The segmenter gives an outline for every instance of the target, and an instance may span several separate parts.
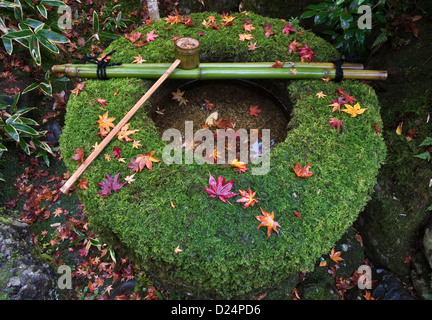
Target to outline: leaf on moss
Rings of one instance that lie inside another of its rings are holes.
[[[368,108],[361,108],[360,104],[358,102],[356,105],[352,106],[348,104],[345,104],[346,109],[342,110],[342,111],[347,113],[351,115],[351,117],[356,117],[356,116],[364,113]]]
[[[127,165],[127,167],[132,169],[131,172],[141,172],[146,166],[151,172],[152,170],[152,163],[154,162],[158,162],[163,161],[152,156],[157,151],[152,151],[145,154],[146,155],[140,154],[138,155],[136,159],[132,158],[130,160],[131,164]]]
[[[309,163],[306,165],[302,167],[301,167],[299,163],[297,162],[295,166],[293,168],[297,176],[303,178],[307,178],[313,175],[315,173],[310,171],[310,167],[311,163]]]
[[[97,193],[102,195],[102,199],[107,197],[113,192],[119,192],[120,189],[124,186],[125,182],[124,183],[120,183],[120,172],[118,172],[114,177],[110,176],[106,171],[105,177],[105,181],[101,182],[97,182],[97,185],[102,188],[102,189]]]
[[[277,228],[280,227],[280,224],[274,220],[274,212],[271,213],[267,212],[260,207],[262,214],[261,216],[255,216],[256,219],[261,222],[258,227],[258,229],[262,226],[267,227],[267,239],[269,238],[272,230],[279,234],[279,230],[278,232]]]
[[[84,151],[81,147],[76,149],[75,148],[75,153],[73,157],[71,158],[74,160],[78,162],[79,163],[83,163],[84,161],[83,156],[84,158]]]
[[[244,209],[250,206],[254,206],[255,203],[259,201],[258,200],[254,198],[256,194],[256,192],[252,192],[250,188],[251,187],[249,187],[247,192],[243,190],[239,190],[239,194],[243,197],[235,201],[239,203],[244,203],[243,207]]]
[[[232,192],[231,189],[233,186],[234,180],[229,181],[225,183],[225,178],[220,176],[216,179],[218,180],[216,181],[209,171],[209,188],[201,187],[202,188],[209,194],[209,198],[220,198],[218,199],[225,203],[228,201],[226,199],[230,198],[238,194],[239,193]]]

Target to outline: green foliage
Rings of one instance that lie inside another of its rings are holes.
[[[59,33],[54,31],[47,25],[48,11],[53,6],[57,7],[65,4],[61,1],[40,0],[36,6],[31,0],[26,0],[22,4],[20,0],[14,0],[14,3],[7,1],[0,1],[0,7],[3,7],[2,12],[6,16],[0,16],[0,30],[2,34],[2,39],[3,45],[8,53],[12,54],[14,47],[14,42],[21,46],[28,48],[30,55],[35,63],[40,66],[42,62],[40,46],[42,45],[52,53],[60,53],[56,43],[65,43],[69,42],[68,38]],[[9,28],[10,24],[5,24],[6,18],[10,20],[15,27]],[[40,14],[44,20],[38,20]]]
[[[313,4],[308,6],[300,18],[304,19],[313,17],[316,25],[324,24],[328,29],[322,32],[331,36],[334,42],[335,48],[345,50],[347,54],[352,54],[365,51],[366,38],[371,34],[371,29],[367,28],[361,29],[358,25],[359,18],[365,13],[358,9],[361,6],[369,6],[372,10],[372,20],[375,24],[383,27],[386,23],[384,8],[385,2],[381,0],[377,3],[373,0],[325,0],[318,4]],[[387,40],[388,32],[382,31],[375,40],[373,47],[382,42]]]
[[[124,163],[97,158],[84,174],[90,188],[78,191],[92,225],[107,241],[120,244],[134,258],[157,285],[161,284],[167,290],[193,293],[195,298],[234,298],[247,297],[277,285],[294,273],[313,269],[316,258],[328,251],[352,223],[368,201],[386,152],[382,138],[375,133],[373,124],[381,120],[377,98],[369,86],[355,81],[346,81],[340,84],[317,81],[295,81],[286,90],[293,100],[294,107],[287,138],[272,150],[269,174],[259,176],[250,174],[250,170],[240,175],[232,168],[206,164],[178,165],[154,164],[152,173],[148,170],[137,173],[133,183],[125,185],[120,191],[104,199],[96,193],[101,189],[95,183],[104,180],[105,173],[112,175],[120,171],[123,179],[129,172]],[[238,34],[242,33],[243,15],[238,16],[240,23],[218,30],[205,29],[200,22],[214,13],[191,14],[195,27],[174,25],[167,31],[164,19],[140,30],[147,33],[154,29],[160,37],[141,48],[134,47],[126,38],[117,39],[106,51],[118,50],[114,61],[131,62],[138,53],[149,62],[161,62],[172,61],[174,54],[172,36],[195,36],[201,29],[207,33],[200,38],[202,48],[201,61],[268,61],[272,59],[298,61],[299,57],[288,53],[287,44],[295,39],[307,43],[316,53],[317,60],[325,61],[336,54],[335,50],[326,42],[305,30],[303,34],[281,35],[285,22],[252,14],[247,17],[257,29],[253,34],[259,48],[253,52],[247,51],[247,44],[238,40]],[[102,111],[87,103],[96,97],[108,99],[106,109],[118,122],[143,94],[150,81],[135,79],[112,79],[107,81],[87,80],[85,90],[69,99],[65,126],[60,141],[63,159],[71,173],[79,166],[72,158],[75,148],[82,147],[88,153],[98,140],[96,122]],[[117,147],[123,150],[122,157],[129,159],[140,153],[156,150],[155,157],[161,159],[165,143],[160,138],[154,123],[142,107],[130,122],[130,129],[140,129],[133,137],[141,142],[143,149],[137,150],[117,140],[110,142],[106,154]],[[314,96],[319,90],[329,95],[336,93],[339,85],[356,98],[367,111],[362,116],[355,118],[340,114],[345,123],[344,135],[330,129],[325,124],[332,114],[327,102]],[[208,186],[209,172],[215,177],[222,176],[228,181],[234,179],[233,192],[250,186],[261,200],[258,205],[244,209],[241,204],[226,204],[209,199],[202,187]],[[275,233],[267,240],[265,228],[257,229],[258,221],[253,217],[260,214],[259,206],[270,212],[274,211],[276,221],[281,225],[278,237]],[[311,161],[314,177],[297,180],[291,168],[297,161],[303,164]],[[265,22],[273,23],[275,36],[265,38],[261,29]],[[174,250],[178,246],[184,251],[175,255]],[[303,218],[297,218],[293,211],[299,211]]]
[[[44,142],[39,140],[39,138],[43,138],[46,132],[47,131],[38,131],[32,127],[35,126],[39,126],[37,122],[30,118],[22,116],[34,108],[27,108],[17,109],[16,106],[20,98],[20,94],[17,94],[11,106],[10,105],[0,104],[0,157],[2,156],[3,152],[8,150],[2,142],[15,142],[25,153],[29,155],[36,152],[37,156],[42,156],[49,166],[49,161],[47,153],[52,153],[51,148]],[[0,180],[4,180],[3,176],[0,172]]]

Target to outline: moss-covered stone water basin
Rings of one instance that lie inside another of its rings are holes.
[[[377,97],[371,87],[357,81],[329,82],[313,80],[288,82],[281,99],[289,97],[292,107],[285,137],[271,149],[268,173],[261,175],[252,174],[250,170],[240,174],[229,165],[201,164],[171,164],[155,162],[151,171],[147,169],[135,173],[134,180],[106,197],[101,196],[97,182],[104,181],[106,173],[113,176],[119,173],[122,180],[133,173],[127,165],[140,154],[155,151],[153,156],[160,160],[167,143],[161,139],[153,112],[164,110],[153,105],[153,99],[132,118],[129,129],[140,130],[129,136],[137,143],[114,140],[103,153],[110,155],[116,146],[125,162],[99,156],[83,174],[90,188],[78,191],[92,225],[105,241],[113,242],[129,253],[154,282],[166,290],[188,294],[195,298],[248,298],[276,286],[297,272],[313,269],[315,260],[330,249],[352,223],[368,201],[380,167],[385,157],[385,145],[374,125],[381,121]],[[303,44],[308,44],[316,54],[313,61],[329,61],[338,55],[330,45],[307,30],[290,34],[282,33],[286,22],[251,14],[236,14],[231,25],[223,27],[221,17],[214,13],[190,14],[194,26],[179,24],[168,25],[163,18],[139,30],[144,33],[153,31],[159,37],[140,48],[124,38],[115,41],[106,51],[116,50],[115,61],[129,63],[139,54],[149,62],[170,62],[174,56],[172,36],[195,36],[204,29],[205,33],[201,38],[201,62],[228,61],[300,61],[296,53],[289,53],[287,47],[294,39]],[[125,78],[104,81],[87,80],[83,91],[69,100],[65,127],[60,140],[62,155],[70,171],[74,171],[79,164],[72,159],[77,148],[83,148],[87,156],[98,141],[98,118],[107,112],[117,123],[146,91],[152,81]],[[250,189],[256,192],[257,204],[246,208],[236,201],[240,196],[231,197],[226,203],[210,198],[203,188],[209,187],[209,173],[214,177],[224,177],[226,182],[233,180],[232,192]],[[332,100],[341,97],[342,92],[355,99],[366,111],[355,117],[331,108]],[[261,215],[261,209],[273,214],[280,227],[268,237],[265,226],[258,229],[259,221],[254,217]],[[248,50],[248,44],[238,39],[246,19],[256,27],[252,34],[259,47],[253,51]],[[292,168],[298,163],[302,166],[309,164],[313,175],[308,178],[299,178]],[[201,24],[209,16],[213,16],[220,29],[206,28]],[[343,127],[331,129],[330,117],[343,121]],[[274,34],[266,38],[263,27],[271,23]],[[94,99],[106,99],[106,106],[99,105]]]

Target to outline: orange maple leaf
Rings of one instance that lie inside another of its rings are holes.
[[[127,124],[125,124],[118,133],[117,136],[118,136],[118,140],[124,142],[134,141],[133,139],[129,137],[132,134],[139,131],[140,130],[135,129],[133,130],[129,130],[129,123]]]
[[[274,212],[271,213],[267,212],[260,207],[262,214],[261,216],[255,216],[256,219],[261,222],[258,227],[258,229],[262,226],[268,227],[267,228],[267,239],[269,238],[272,230],[274,230],[278,235],[279,233],[277,229],[279,227],[280,227],[279,223],[275,221],[274,220]]]
[[[138,155],[136,159],[132,158],[130,160],[131,164],[127,165],[127,167],[132,169],[131,173],[132,172],[136,171],[137,172],[141,172],[144,167],[147,167],[151,172],[152,170],[152,163],[154,162],[158,162],[163,161],[152,156],[157,151],[152,151],[145,154],[146,155],[140,154]]]
[[[336,249],[332,248],[330,253],[329,255],[332,260],[337,263],[339,263],[339,261],[343,261],[344,259],[340,257],[341,253],[342,253],[341,251],[335,252],[335,250]]]
[[[239,192],[242,197],[235,202],[244,203],[243,208],[246,208],[250,206],[254,206],[255,203],[259,201],[258,200],[254,198],[256,194],[256,192],[252,192],[249,186],[247,192],[243,190],[239,190]]]
[[[239,40],[242,41],[254,39],[254,37],[250,34],[239,34]]]
[[[299,165],[298,161],[293,169],[298,177],[305,178],[307,178],[313,175],[315,173],[310,171],[310,167],[311,163],[309,163],[301,168],[300,163]]]
[[[113,117],[108,117],[108,112],[106,112],[103,116],[99,115],[99,120],[97,120],[97,123],[99,123],[98,129],[101,129],[106,132],[110,132],[111,129],[109,128],[113,128],[115,127],[113,123],[112,122],[116,119]]]

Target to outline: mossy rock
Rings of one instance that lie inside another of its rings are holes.
[[[195,298],[249,298],[282,282],[295,272],[313,270],[314,261],[329,250],[351,225],[370,198],[379,168],[384,161],[386,149],[382,139],[374,130],[374,123],[381,121],[377,98],[371,87],[356,81],[345,81],[341,84],[319,81],[293,81],[286,90],[294,105],[286,139],[271,150],[270,171],[264,175],[252,175],[250,170],[240,175],[233,168],[208,164],[183,165],[155,163],[152,171],[144,170],[135,175],[136,180],[104,199],[98,194],[100,187],[95,183],[104,181],[105,172],[112,176],[121,171],[122,180],[131,171],[124,163],[99,156],[85,172],[83,177],[90,181],[88,190],[78,190],[92,226],[104,239],[121,245],[149,275],[155,283],[172,292],[189,293]],[[212,13],[191,14],[195,27],[168,24],[162,19],[140,31],[147,32],[153,30],[160,36],[142,48],[137,48],[124,38],[115,41],[106,51],[118,50],[114,57],[116,61],[131,62],[138,53],[149,62],[168,62],[173,60],[174,54],[172,35],[196,37],[201,29],[207,33],[200,38],[202,51],[201,61],[262,61],[277,60],[298,61],[298,56],[288,53],[287,45],[296,38],[298,42],[307,43],[316,53],[316,61],[326,61],[337,56],[336,51],[326,42],[306,30],[301,34],[281,34],[285,22],[256,15],[236,15],[233,25],[219,30],[206,29],[200,23]],[[103,81],[87,80],[85,89],[77,96],[71,95],[68,105],[65,126],[60,141],[64,161],[72,173],[79,166],[72,158],[75,149],[80,147],[86,150],[86,157],[98,139],[96,122],[103,111],[88,102],[98,98],[108,99],[106,109],[118,122],[142,95],[152,82],[146,80],[126,78]],[[133,149],[131,143],[125,144],[117,140],[111,142],[104,153],[110,154],[116,146],[123,151],[121,155],[127,162],[141,153],[156,150],[155,157],[161,159],[166,142],[162,141],[154,123],[142,107],[130,122],[130,128],[139,129],[132,137],[140,141],[144,149]],[[208,187],[209,171],[215,177],[222,176],[229,180],[235,180],[233,190],[252,188],[260,199],[257,205],[245,209],[232,198],[232,205],[210,199],[202,187]],[[336,94],[339,85],[357,99],[366,112],[360,116],[353,118],[344,113],[333,114],[329,99]],[[279,235],[274,233],[267,239],[266,228],[256,229],[259,223],[254,216],[261,214],[259,206],[269,212],[274,212],[276,221],[280,224]],[[247,44],[237,39],[246,17],[257,28],[252,33],[260,48],[255,51],[248,51]],[[302,165],[312,163],[313,176],[307,179],[297,179],[292,169],[297,161]],[[336,116],[344,121],[344,133],[329,129],[328,118]],[[262,28],[265,22],[273,23],[275,35],[265,39]],[[318,99],[316,93],[322,91],[328,95],[327,99]],[[184,251],[175,254],[174,249],[178,246]],[[300,211],[302,218],[295,217],[294,211]],[[213,14],[219,24],[220,16]]]

